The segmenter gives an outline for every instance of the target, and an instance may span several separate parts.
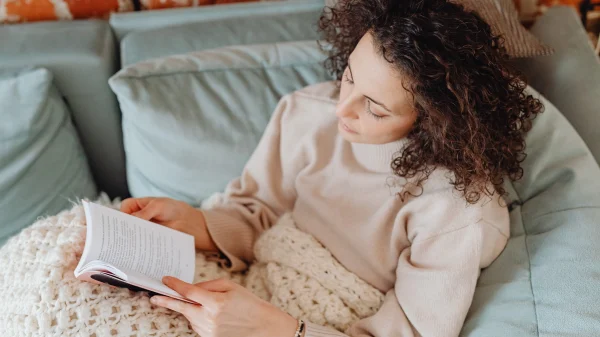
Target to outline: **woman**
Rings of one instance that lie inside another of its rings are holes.
[[[479,273],[501,253],[509,236],[509,214],[502,199],[504,176],[516,181],[523,174],[520,165],[524,157],[524,134],[531,128],[531,119],[543,109],[540,102],[524,92],[525,85],[505,65],[507,57],[500,40],[477,15],[445,0],[357,0],[340,2],[321,17],[320,27],[334,48],[327,65],[341,80],[309,87],[282,98],[258,146],[240,176],[227,186],[225,205],[203,212],[179,201],[163,198],[126,199],[121,210],[193,235],[199,250],[222,253],[223,263],[232,270],[243,270],[253,258],[252,246],[261,232],[273,225],[282,214],[291,212],[298,228],[316,237],[346,268],[386,294],[384,304],[375,315],[359,321],[348,330],[348,336],[458,336],[471,303]],[[190,285],[172,278],[165,278],[166,285],[204,305],[196,306],[165,297],[153,297],[154,303],[183,313],[202,337],[244,336],[307,337],[347,335],[309,322],[300,322],[232,282],[219,280]]]

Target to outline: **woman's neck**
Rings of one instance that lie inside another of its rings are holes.
[[[396,141],[384,144],[351,143],[352,151],[357,162],[362,166],[372,171],[377,172],[385,173],[387,172],[392,173],[391,163],[394,157],[402,148],[406,142],[405,138]]]

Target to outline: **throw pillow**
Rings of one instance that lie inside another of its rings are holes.
[[[504,44],[510,56],[516,58],[531,57],[551,54],[553,49],[543,44],[533,35],[526,30],[520,23],[518,13],[513,0],[452,0],[461,4],[466,8],[476,12],[491,26],[494,33],[499,35],[503,35],[505,41]]]
[[[326,57],[315,41],[297,41],[274,44],[237,46],[173,56],[137,63],[120,71],[109,82],[119,101],[123,117],[123,128],[128,184],[132,196],[166,196],[185,201],[196,206],[213,193],[222,191],[229,181],[238,176],[258,143],[276,105],[282,96],[311,84],[322,82],[331,79],[321,63]]]
[[[72,201],[78,198],[96,196],[96,187],[91,175],[86,158],[73,125],[66,105],[57,89],[53,84],[53,76],[47,69],[25,69],[0,71],[0,151],[0,229],[0,246],[9,237],[32,223],[40,216],[52,215],[70,206]]]

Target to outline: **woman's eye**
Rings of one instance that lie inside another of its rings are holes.
[[[371,101],[367,100],[367,112],[373,117],[378,120],[384,118],[385,116],[380,115],[373,113],[371,109],[370,108]]]

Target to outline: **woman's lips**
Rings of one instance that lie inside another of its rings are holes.
[[[345,124],[340,120],[339,119],[339,124],[342,129],[349,133],[356,134],[358,133],[356,132],[355,131],[351,129]]]

